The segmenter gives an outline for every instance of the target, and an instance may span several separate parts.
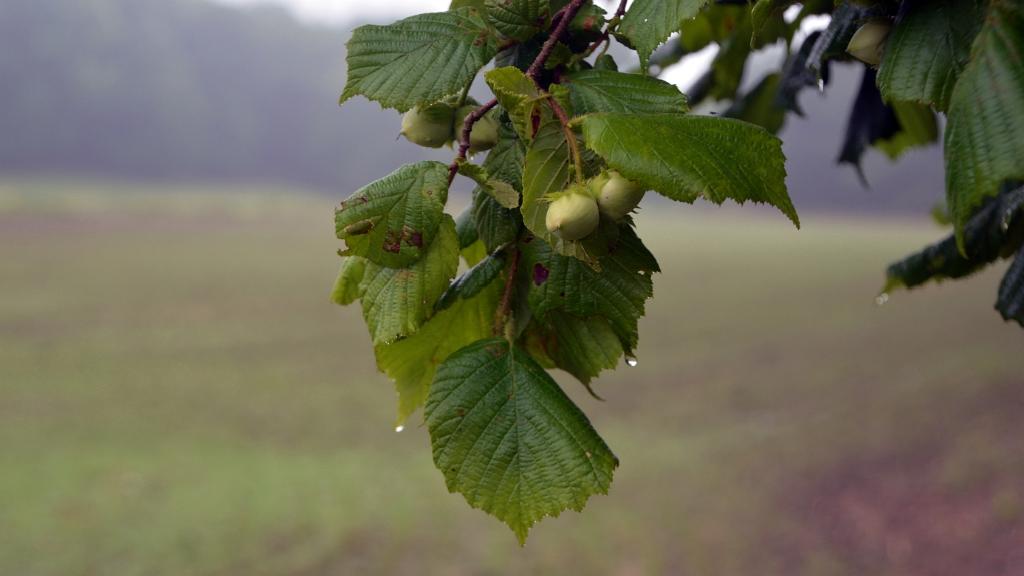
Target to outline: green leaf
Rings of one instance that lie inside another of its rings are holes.
[[[385,106],[404,112],[419,104],[432,103],[460,92],[471,82],[478,72],[497,52],[496,42],[484,21],[470,7],[447,12],[416,15],[387,26],[365,25],[355,29],[347,45],[348,78],[340,102],[344,102],[356,95],[362,95]]]
[[[657,262],[628,225],[623,225],[615,248],[600,259],[601,271],[597,271],[575,258],[557,254],[548,243],[535,239],[526,246],[524,262],[531,281],[528,296],[530,308],[537,317],[547,318],[549,312],[560,310],[579,317],[602,316],[608,320],[627,353],[632,352],[638,341],[637,322],[643,314],[646,300],[653,295],[652,273],[659,271]]]
[[[403,425],[411,414],[425,402],[437,366],[455,352],[465,346],[492,335],[493,321],[500,297],[501,285],[496,282],[469,299],[458,300],[449,308],[438,313],[414,335],[389,345],[380,345],[375,347],[378,368],[394,381],[399,397],[397,425]]]
[[[447,309],[460,299],[469,299],[479,293],[501,275],[505,265],[505,253],[500,251],[488,256],[471,268],[452,283],[439,299],[434,307],[436,311]]]
[[[760,127],[733,119],[682,115],[647,115],[597,114],[584,117],[582,121],[585,144],[626,177],[675,200],[689,202],[701,196],[719,205],[729,198],[741,203],[748,201],[767,203],[779,209],[799,228],[799,219],[788,195],[785,183],[785,161],[780,140]]]
[[[591,69],[573,73],[566,80],[574,110],[580,115],[596,112],[647,113],[682,113],[688,110],[686,98],[676,86],[647,75],[629,74],[606,70]]]
[[[545,356],[551,359],[555,365],[573,375],[591,391],[589,384],[602,370],[615,368],[624,353],[624,346],[617,333],[607,319],[599,316],[580,317],[558,311],[553,311],[548,314],[548,321],[540,340]]]
[[[550,14],[550,4],[548,0],[486,0],[489,19],[496,29],[507,37],[520,41],[524,41],[530,38],[547,26],[547,22]]]
[[[366,259],[355,256],[342,257],[339,273],[331,295],[332,301],[339,305],[350,305],[362,295],[360,288],[366,265]]]
[[[711,65],[712,83],[708,95],[716,100],[728,100],[734,98],[740,86],[748,58],[751,52],[751,20],[749,14],[741,7],[739,13],[732,21],[729,35],[719,41],[720,48]],[[720,7],[721,9],[734,7]]]
[[[1021,240],[1019,236],[1024,230],[1024,187],[1013,190],[1009,190],[995,199],[990,199],[968,222],[964,230],[963,240],[964,252],[959,251],[954,235],[944,240],[889,266],[884,292],[902,287],[913,288],[929,282],[966,277],[978,271],[1008,252],[1012,254]]]
[[[512,347],[503,339],[491,339],[474,343],[453,354],[439,367],[428,397],[425,412],[433,449],[434,462],[444,475],[449,491],[462,493],[472,507],[482,509],[506,523],[523,544],[531,526],[546,516],[556,516],[566,509],[582,510],[591,495],[607,493],[618,460],[593,428],[586,417],[549,376],[526,352]]]
[[[1024,64],[1024,3],[1008,0],[991,0],[985,22],[972,47],[971,59],[958,80],[951,96],[945,138],[947,200],[954,222],[960,248],[964,249],[963,236],[965,223],[985,198],[996,195],[1005,180],[1024,179]]]
[[[414,334],[432,315],[435,302],[448,286],[458,269],[459,249],[458,240],[453,219],[446,215],[441,223],[436,240],[431,243],[424,257],[406,268],[388,268],[371,262],[367,264],[360,288],[363,293],[361,300],[364,318],[369,329],[374,345],[386,344]]]
[[[632,46],[636,48],[639,54],[642,69],[646,74],[651,53],[673,33],[679,30],[683,21],[694,17],[708,0],[634,0],[618,28],[618,33],[625,37]]]
[[[968,62],[972,43],[980,27],[984,13],[984,3],[980,0],[932,0],[925,2],[904,1],[895,25],[887,40],[877,79],[879,89],[887,101],[911,101],[935,106],[938,110],[946,110],[957,78]]]
[[[362,256],[377,264],[393,267],[402,267],[418,260],[433,241],[442,217],[448,190],[448,167],[438,162],[422,162],[404,166],[386,177],[363,187],[342,203],[335,213],[336,232],[339,239],[345,240],[348,248],[344,255]]]
[[[483,190],[490,195],[502,206],[510,209],[518,207],[520,198],[519,192],[512,185],[508,183],[492,177],[484,167],[465,162],[459,163],[459,173],[473,180]]]
[[[520,139],[529,140],[533,137],[533,129],[532,122],[535,110],[542,105],[543,101],[535,84],[520,70],[513,66],[505,66],[490,71],[485,74],[485,79],[502,108],[507,111],[513,126]]]

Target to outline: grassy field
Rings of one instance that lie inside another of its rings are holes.
[[[697,210],[681,205],[641,214],[640,231],[665,268],[640,333],[639,366],[610,373],[596,383],[606,402],[592,400],[569,378],[559,378],[622,460],[610,495],[593,498],[583,514],[569,513],[536,527],[523,550],[508,529],[449,494],[430,460],[428,437],[421,426],[393,432],[393,390],[376,369],[358,309],[339,309],[327,301],[336,268],[330,198],[192,189],[169,195],[115,188],[6,183],[0,194],[0,574],[74,576],[413,574],[1022,575],[1024,567],[1024,331],[1003,323],[993,309],[998,269],[968,281],[898,294],[883,308],[873,304],[887,262],[942,234],[926,223],[846,221],[803,214],[806,228],[797,233],[780,217]]]

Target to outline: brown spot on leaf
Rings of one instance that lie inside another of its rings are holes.
[[[408,227],[403,227],[403,238],[407,244],[418,248],[422,248],[424,244],[423,240],[423,236],[421,232],[412,229]]]
[[[382,247],[384,251],[392,253],[399,253],[401,249],[401,234],[393,230],[388,230],[384,238]]]

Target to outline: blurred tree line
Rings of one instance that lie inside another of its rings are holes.
[[[344,43],[348,34],[300,25],[280,9],[264,8],[241,11],[198,0],[2,0],[0,8],[0,170],[9,173],[58,173],[143,178],[279,180],[316,185],[339,184],[346,168],[341,159],[347,141],[336,103],[344,77]]]

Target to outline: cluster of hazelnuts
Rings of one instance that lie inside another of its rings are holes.
[[[583,239],[597,229],[602,215],[613,221],[620,221],[635,209],[646,192],[642,186],[623,177],[615,171],[606,171],[582,184],[577,184],[550,196],[545,221],[548,230],[561,239],[571,241]],[[465,118],[480,106],[469,98],[464,105],[458,106],[449,102],[442,102],[412,109],[403,116],[401,134],[410,141],[421,146],[435,148],[450,146],[459,139]],[[470,136],[470,153],[489,150],[498,143],[498,121],[490,115],[485,115],[474,124]]]
[[[440,102],[424,107],[417,107],[409,111],[403,116],[401,136],[418,145],[431,148],[438,148],[446,145],[450,146],[460,139],[464,120],[480,106],[470,97],[461,107],[448,102]],[[498,121],[489,114],[476,121],[471,132],[469,153],[473,154],[493,148],[498,142]]]
[[[553,195],[546,214],[545,223],[547,229],[553,234],[564,240],[573,241],[585,238],[596,230],[602,216],[614,221],[619,221],[632,212],[643,198],[645,191],[642,186],[623,177],[616,171],[607,171],[602,173],[583,184],[576,184],[566,190]]]

